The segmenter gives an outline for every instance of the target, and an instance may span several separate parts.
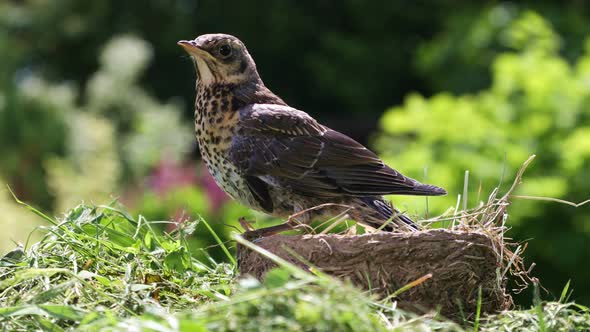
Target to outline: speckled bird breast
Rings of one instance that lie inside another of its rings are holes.
[[[217,183],[228,195],[246,205],[257,208],[256,203],[243,179],[237,171],[237,169],[227,157],[239,117],[238,112],[233,108],[238,108],[231,93],[231,87],[221,85],[207,86],[198,86],[195,107],[195,134],[200,150],[202,158],[209,171]]]

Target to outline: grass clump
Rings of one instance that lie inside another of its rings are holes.
[[[524,332],[549,331],[590,331],[590,309],[583,305],[572,303],[548,302],[543,304],[538,305],[526,310],[516,310],[506,311],[499,314],[486,317],[485,323],[482,327],[481,331],[520,331]]]
[[[281,267],[270,272],[263,282],[248,278],[236,279],[236,264],[219,263],[209,257],[202,262],[192,256],[185,237],[204,224],[197,222],[184,224],[172,234],[161,233],[155,225],[141,217],[136,220],[120,210],[110,207],[79,205],[58,221],[42,216],[53,224],[41,241],[26,248],[20,247],[5,255],[0,261],[0,329],[14,331],[49,330],[121,331],[136,330],[172,331],[388,331],[400,328],[425,330],[429,326],[437,326],[437,330],[460,330],[458,325],[430,316],[416,316],[396,309],[394,303],[378,301],[349,284],[325,275],[308,273],[284,262],[276,261]]]
[[[81,205],[69,212],[62,221],[49,228],[47,235],[39,242],[24,250],[20,248],[6,255],[0,262],[0,314],[4,328],[11,330],[75,327],[84,322],[85,324],[102,317],[127,317],[139,315],[156,307],[165,307],[171,312],[192,308],[209,302],[227,298],[233,286],[234,266],[211,261],[206,264],[194,259],[187,247],[185,237],[195,225],[189,224],[170,235],[159,232],[153,228],[151,223],[140,217],[137,221],[120,211],[110,207],[100,208]]]
[[[235,279],[235,263],[218,263],[209,257],[203,262],[193,257],[186,238],[198,227],[206,227],[205,223],[194,222],[182,224],[172,235],[158,231],[157,222],[149,222],[141,217],[135,219],[115,208],[80,205],[72,210],[60,221],[42,216],[53,224],[41,241],[27,248],[18,248],[0,259],[0,323],[3,330],[17,331],[42,330],[108,330],[201,331],[214,330],[237,331],[298,331],[303,330],[326,331],[387,331],[390,324],[425,324],[421,321],[407,322],[407,318],[412,316],[381,304],[352,286],[324,275],[313,275],[281,262],[282,268],[271,271],[263,283],[251,278]],[[437,322],[431,316],[427,321]]]
[[[228,301],[220,301],[198,308],[193,311],[185,311],[172,316],[161,310],[155,314],[151,313],[151,319],[146,319],[145,315],[128,319],[115,325],[144,329],[155,323],[165,326],[165,330],[173,330],[176,325],[182,330],[191,331],[195,329],[218,331],[303,331],[307,330],[320,331],[387,331],[379,318],[367,304],[367,299],[356,290],[333,287],[324,287],[296,280],[292,280],[286,270],[278,269],[273,271],[273,280],[261,283],[253,279],[245,279],[240,282],[236,294]],[[110,322],[105,321],[107,327],[113,327]]]
[[[484,332],[506,327],[525,328],[539,326],[539,310],[510,311],[492,317],[483,317],[477,322],[463,322],[463,326],[440,317],[437,313],[416,315],[397,309],[395,299],[379,300],[347,283],[315,271],[311,273],[298,268],[238,237],[237,241],[275,261],[279,267],[269,272],[262,282],[248,277],[236,278],[236,264],[216,262],[209,255],[199,261],[191,253],[202,248],[190,248],[186,239],[198,227],[207,227],[199,221],[180,224],[175,232],[168,234],[159,231],[158,222],[150,222],[141,217],[135,219],[115,208],[79,205],[58,221],[42,216],[53,224],[41,241],[26,248],[17,248],[0,259],[0,329],[10,331],[46,330],[51,331],[297,331],[471,331],[474,325]],[[565,328],[582,330],[590,328],[588,308],[573,304],[547,303],[542,306],[543,323],[547,330]]]

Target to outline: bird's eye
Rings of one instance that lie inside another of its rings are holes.
[[[226,57],[230,56],[232,52],[232,47],[226,44],[224,45],[222,45],[219,49],[219,54],[224,57]]]

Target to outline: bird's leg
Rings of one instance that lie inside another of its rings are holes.
[[[248,240],[251,240],[277,234],[281,232],[294,229],[296,226],[289,221],[278,225],[263,228],[259,229],[247,229],[247,231],[243,233],[243,237]]]
[[[288,217],[287,221],[281,224],[255,230],[241,217],[240,222],[247,231],[243,233],[244,238],[249,240],[277,234],[286,231],[304,227],[309,227],[308,225],[311,221],[311,216],[307,210],[300,210]],[[245,227],[241,222],[245,222],[249,228]]]
[[[249,221],[247,221],[245,217],[240,217],[239,220],[238,220],[243,229],[247,232],[248,231],[253,231],[254,229],[251,225]]]

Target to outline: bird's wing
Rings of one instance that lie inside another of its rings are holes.
[[[357,142],[345,135],[321,125],[306,113],[286,106],[266,104],[253,104],[240,110],[238,132],[232,142],[231,159],[246,177],[256,177],[268,183],[276,181],[291,188],[296,193],[307,196],[326,198],[345,195],[352,196],[365,196],[391,194],[424,195],[442,195],[446,191],[435,186],[425,185],[405,176],[384,164],[375,154]]]

